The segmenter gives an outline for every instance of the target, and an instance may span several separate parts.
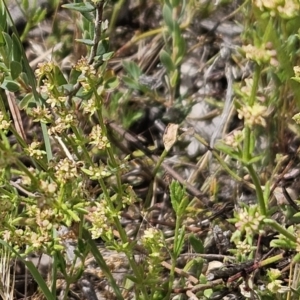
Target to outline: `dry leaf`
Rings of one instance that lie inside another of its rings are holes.
[[[163,140],[166,151],[169,151],[176,141],[177,139],[177,134],[179,125],[177,124],[169,123],[168,126],[167,126],[163,136]]]

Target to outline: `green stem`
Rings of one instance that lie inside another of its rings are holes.
[[[253,83],[251,93],[249,100],[247,104],[251,107],[254,105],[256,98],[261,71],[261,67],[258,65],[256,65],[253,77]],[[243,149],[243,161],[247,162],[250,160],[251,154],[250,152],[251,148],[251,139],[252,131],[250,127],[249,126],[245,126],[245,135]]]
[[[278,224],[275,220],[269,219],[264,219],[264,223],[271,226],[272,227],[277,231],[283,235],[287,238],[296,243],[297,240],[295,236],[290,232]]]
[[[248,164],[251,158],[251,153],[252,149],[251,142],[253,135],[253,129],[246,125],[244,131],[245,129],[245,135],[243,147],[243,157],[242,159],[247,168],[249,172],[253,182],[256,188],[256,192],[257,198],[261,213],[264,215],[267,213],[265,204],[264,197],[259,178],[256,173],[254,169],[252,164]],[[249,107],[251,107],[255,104],[261,72],[261,66],[257,65],[256,64],[253,79],[253,83],[251,93],[248,102]]]
[[[110,284],[115,293],[116,298],[121,300],[124,299],[118,285],[113,277],[111,272],[98,248],[95,242],[91,237],[89,232],[85,229],[83,229],[83,233],[87,240],[88,244],[91,248],[91,251],[95,259],[98,263],[101,268],[101,271],[104,273]]]
[[[222,158],[218,155],[217,151],[213,150],[212,151],[213,156],[214,156],[225,171],[233,178],[239,182],[243,182],[243,179],[239,176],[231,169],[230,168]]]
[[[160,167],[168,153],[168,151],[164,150],[160,157],[159,157],[154,169],[152,173],[152,180],[150,184],[146,198],[143,205],[145,209],[148,209],[150,206],[151,199],[152,195],[153,185],[153,181]]]
[[[281,254],[279,254],[275,256],[268,258],[260,262],[260,267],[261,267],[277,262],[283,259],[284,255],[282,252]]]
[[[75,126],[72,126],[72,130],[74,133],[77,140],[80,141],[81,148],[83,152],[84,156],[85,163],[86,162],[88,162],[91,167],[93,164],[93,162],[87,149],[84,142],[83,140],[82,142],[83,136],[78,130]]]
[[[115,158],[113,151],[111,147],[107,147],[107,153],[109,157],[113,167],[117,169],[116,176],[118,193],[117,194],[117,201],[120,201],[121,197],[122,197],[123,191],[121,179],[121,173],[119,169],[119,166]],[[100,95],[99,96],[95,87],[93,87],[93,91],[95,96],[97,109],[97,115],[100,127],[104,136],[108,137],[107,130],[107,128],[104,122],[102,114],[102,101]]]
[[[175,277],[175,269],[177,261],[177,257],[175,252],[173,249],[173,253],[170,253],[171,259],[171,267],[169,277],[169,284],[168,293],[165,299],[171,299],[171,294]],[[173,247],[177,247],[178,243],[178,236],[180,235],[179,231],[181,224],[181,218],[177,216],[176,221],[174,237],[174,242]]]
[[[113,151],[111,147],[107,147],[107,153],[113,167],[117,170],[116,174],[117,184],[117,199],[115,200],[118,204],[122,199],[123,191],[121,179],[121,175],[118,164],[115,158]],[[107,136],[107,129],[103,119],[102,112],[102,101],[100,95],[98,95],[96,88],[92,88],[95,96],[97,109],[97,114],[100,127],[102,131],[103,136]],[[139,271],[141,271],[134,259],[132,251],[131,250],[129,254],[126,250],[125,254],[127,257],[130,265],[136,278],[139,279],[143,278],[143,274]],[[129,242],[126,233],[121,224],[118,216],[114,216],[113,219],[114,223],[119,234],[123,245],[128,244]],[[104,196],[111,211],[113,212],[116,210],[109,194],[106,186],[104,180],[100,177],[99,182],[104,194]],[[144,296],[144,299],[148,299],[146,288],[141,283],[140,287]]]
[[[260,209],[261,215],[262,213],[265,217],[267,214],[266,207],[264,199],[264,195],[262,190],[259,178],[257,175],[256,171],[254,170],[253,165],[248,165],[246,166],[249,172],[256,189],[256,193],[258,202]]]

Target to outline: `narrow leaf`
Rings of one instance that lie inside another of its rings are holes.
[[[170,6],[166,4],[164,4],[163,9],[163,17],[165,22],[168,27],[170,32],[174,31],[173,30],[174,23],[173,21],[172,10]]]
[[[163,49],[160,53],[160,60],[161,62],[167,70],[168,72],[169,73],[170,73],[175,70],[175,66],[170,55],[164,50]]]
[[[90,12],[96,9],[95,8],[92,4],[91,4],[88,2],[83,2],[79,3],[75,3],[65,4],[61,6],[63,7],[72,10],[74,10],[80,12]]]

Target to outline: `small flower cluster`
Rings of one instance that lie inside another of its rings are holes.
[[[124,206],[127,205],[131,205],[135,203],[137,199],[137,196],[134,191],[132,187],[133,186],[128,185],[126,188],[125,193],[126,194],[122,196],[122,203]]]
[[[242,108],[237,109],[239,119],[244,119],[246,125],[252,128],[256,125],[260,125],[261,126],[266,127],[266,122],[265,117],[269,116],[268,115],[266,107],[256,103],[252,106],[247,105],[240,107]]]
[[[61,159],[54,167],[55,172],[55,176],[60,183],[66,183],[66,182],[76,178],[79,176],[78,168],[81,164],[81,162],[76,162],[67,158],[63,158],[65,159]]]
[[[41,143],[35,141],[31,143],[26,150],[26,152],[30,155],[28,156],[34,157],[39,160],[40,159],[44,158],[43,157],[46,153],[46,151],[42,150],[39,149],[39,148],[41,145]]]
[[[52,120],[52,116],[48,108],[39,106],[37,107],[32,109],[30,113],[34,118],[34,122],[40,122],[47,123],[51,121]]]
[[[5,118],[3,113],[0,110],[0,130],[8,130],[10,125],[12,121],[10,119],[9,121]]]
[[[232,147],[234,150],[238,150],[239,146],[240,147],[242,142],[244,138],[244,134],[243,131],[237,130],[232,133],[226,136],[224,140],[225,144]]]
[[[56,85],[55,76],[61,76],[56,74],[56,70],[58,67],[52,62],[45,63],[40,64],[35,73],[38,78],[39,78],[41,83],[40,90],[41,94],[45,101],[48,107],[41,106],[33,109],[32,114],[35,118],[34,122],[35,121],[41,121],[45,123],[53,124],[48,130],[48,135],[60,135],[71,127],[77,125],[78,121],[75,117],[75,114],[71,112],[67,109],[67,98],[65,95],[64,89],[61,89]]]
[[[270,12],[270,15],[274,17],[274,16],[278,15],[283,18],[286,19],[290,19],[299,16],[300,5],[298,0],[284,0],[286,1],[278,0],[254,0],[254,5],[263,11],[266,10]]]
[[[300,113],[298,113],[296,114],[291,118],[299,125],[300,123]]]
[[[89,174],[90,179],[95,180],[97,180],[103,178],[108,177],[112,175],[112,172],[108,170],[105,166],[101,165],[102,166],[93,165],[95,166],[90,166],[89,169],[84,171],[88,176]]]
[[[247,243],[247,241],[238,241],[236,245],[237,253],[242,254],[240,255],[244,256],[248,254],[252,251],[256,249],[256,247],[254,247]]]
[[[48,252],[49,250],[54,248],[58,249],[63,250],[64,248],[59,238],[53,238],[53,234],[46,220],[41,223],[42,227],[36,225],[32,226],[25,226],[21,228],[13,230],[12,229],[8,230],[4,230],[0,235],[3,240],[11,245],[13,245],[16,250],[21,248],[25,249],[25,253],[32,253],[32,251],[44,251]]]
[[[251,96],[252,91],[253,87],[253,78],[247,78],[243,81],[243,85],[240,89],[241,95],[244,99],[249,99]],[[266,101],[265,91],[262,91],[260,87],[259,86],[256,97],[257,99],[258,100],[263,103],[264,102]]]
[[[109,225],[109,220],[107,216],[107,210],[106,208],[107,206],[105,201],[101,201],[101,203],[97,202],[95,204],[92,211],[87,216],[90,221],[92,225],[93,226],[89,229],[92,235],[93,240],[94,239],[98,238],[104,233],[106,233],[111,230],[110,226]]]
[[[257,205],[253,205],[249,207],[246,207],[242,208],[236,212],[236,222],[235,226],[240,232],[244,232],[245,231],[247,235],[252,236],[260,231],[264,217],[259,213]]]
[[[4,195],[1,195],[0,198],[1,203],[0,220],[0,228],[3,226],[1,225],[5,223],[5,219],[12,210],[14,210],[14,207],[8,196]]]
[[[96,106],[96,102],[95,104],[94,98],[92,98],[87,101],[83,102],[83,112],[87,114],[93,115],[96,111],[97,107]]]
[[[51,74],[53,71],[55,66],[54,62],[42,62],[44,63],[39,63],[36,70],[35,69],[35,74],[37,78],[42,78],[40,77],[51,75]]]
[[[77,121],[73,114],[66,114],[66,115],[59,117],[55,120],[55,125],[51,126],[48,130],[48,134],[51,135],[60,135],[60,134],[68,129],[73,126],[76,126],[77,122]]]
[[[91,64],[88,63],[87,58],[84,58],[84,57],[79,60],[78,61],[74,67],[74,69],[81,72],[81,74],[78,78],[78,82],[83,86],[84,91],[88,92],[91,88],[91,81],[95,81],[96,77],[96,72],[94,68]]]
[[[103,135],[101,127],[98,125],[94,126],[93,125],[92,131],[89,136],[90,138],[90,143],[91,145],[95,145],[97,149],[102,150],[106,149],[106,148],[110,147],[110,143],[107,136]]]
[[[25,245],[30,248],[34,248],[32,249],[37,250],[45,249],[44,246],[51,241],[51,234],[47,233],[45,233],[42,235],[32,231],[29,227],[27,227],[23,229],[17,229],[14,231],[9,230],[5,230],[2,234],[2,239],[7,242],[16,247],[24,248],[24,244]]]
[[[49,97],[46,101],[49,105],[50,103],[50,107],[53,109],[57,107],[59,107],[63,104],[67,102],[67,97],[63,96],[58,96],[60,97]]]
[[[259,48],[249,44],[250,45],[242,46],[243,53],[244,52],[247,59],[255,61],[258,65],[265,64],[270,64],[275,67],[278,66],[278,62],[276,59],[276,51],[267,49],[265,45],[264,46]]]
[[[51,182],[49,183],[48,181],[44,180],[40,180],[39,183],[39,187],[45,194],[50,195],[54,194],[57,190],[57,184],[55,182]]]
[[[284,281],[279,279],[282,275],[280,271],[277,269],[272,269],[272,268],[268,270],[267,274],[269,278],[271,281],[267,286],[267,288],[270,292],[275,293],[285,293],[289,291],[290,289],[286,286],[282,285],[284,284]]]
[[[162,251],[163,246],[164,248],[164,241],[163,243],[162,233],[157,229],[152,227],[150,228],[145,230],[141,240],[142,245],[149,251],[149,256],[153,258],[163,258],[161,257]]]
[[[295,76],[291,78],[294,80],[299,83],[300,83],[300,66],[294,66],[293,68]]]

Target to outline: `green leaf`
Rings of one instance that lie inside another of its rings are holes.
[[[119,86],[119,81],[117,77],[115,76],[112,77],[105,81],[105,89],[114,89]]]
[[[109,52],[104,54],[103,53],[102,59],[103,61],[107,61],[111,59],[113,57],[114,53],[115,52]]]
[[[176,245],[174,245],[174,254],[176,258],[179,257],[180,254],[182,250],[184,244],[185,230],[185,226],[182,226],[179,230],[180,234],[179,232],[179,237],[178,237]]]
[[[181,0],[171,0],[171,3],[172,7],[177,7],[181,2]]]
[[[0,32],[0,47],[4,46],[5,44],[5,40],[3,36],[2,32]]]
[[[7,57],[7,58],[11,59],[12,55],[12,42],[11,38],[6,32],[2,32],[5,42],[5,50]]]
[[[6,31],[7,25],[7,17],[5,5],[4,6],[1,0],[0,2],[0,31]]]
[[[92,40],[93,39],[93,35],[90,34],[89,30],[84,30],[82,35],[83,39]]]
[[[127,275],[126,278],[133,282],[137,284],[141,282],[136,278],[136,277],[131,275]]]
[[[160,53],[160,60],[161,62],[164,66],[169,74],[173,71],[175,70],[175,66],[169,53],[164,50],[163,49]]]
[[[81,12],[82,16],[90,23],[93,23],[95,18],[94,15],[90,12]]]
[[[2,88],[11,92],[15,92],[19,91],[19,85],[14,81],[8,79],[4,79],[3,83],[1,84],[1,88]]]
[[[75,3],[65,4],[61,6],[63,7],[72,10],[74,10],[82,13],[83,12],[90,12],[95,10],[95,7],[91,4],[88,2],[83,2],[79,3]]]
[[[101,56],[108,52],[109,50],[109,44],[107,40],[101,40],[98,44],[96,55],[97,56]]]
[[[210,299],[213,293],[213,289],[206,289],[206,291],[205,289],[203,293],[204,295],[207,299]]]
[[[90,39],[75,39],[75,41],[76,41],[89,46],[93,46],[94,45],[94,41]]]
[[[180,205],[185,196],[186,193],[184,188],[176,181],[173,180],[170,185],[170,195],[172,206],[176,214],[180,214]]]
[[[298,253],[294,256],[293,261],[293,263],[299,263],[300,261],[300,253]]]
[[[81,75],[81,71],[79,71],[74,68],[72,68],[70,74],[69,79],[69,83],[72,84],[76,84],[79,76]]]
[[[175,69],[174,73],[173,71],[170,79],[170,85],[171,87],[175,87],[177,85],[179,77],[179,74],[178,69]]]
[[[91,252],[93,255],[95,259],[111,286],[117,299],[119,300],[123,300],[124,299],[121,292],[119,287],[114,278],[112,275],[110,268],[108,267],[105,260],[99,250],[94,240],[92,240],[91,236],[89,232],[89,231],[84,228],[83,229],[83,235],[85,238],[88,244],[91,248]]]
[[[27,0],[23,0],[22,3],[23,7],[25,11],[28,10],[29,6],[29,1]]]
[[[246,165],[250,165],[260,161],[263,159],[263,156],[261,155],[253,157],[248,161],[246,161],[242,160],[242,162]]]
[[[32,22],[33,24],[37,24],[44,20],[46,16],[47,12],[47,10],[46,9],[38,8],[35,12],[33,18],[32,17]]]
[[[166,24],[169,29],[170,32],[173,32],[173,28],[174,24],[172,13],[172,9],[169,5],[165,3],[163,7],[163,18]]]
[[[235,150],[230,146],[229,146],[224,143],[220,142],[215,145],[215,148],[220,151],[223,152],[233,158],[239,160],[241,159],[242,155],[241,153]]]
[[[286,239],[281,239],[283,240],[275,239],[277,240],[272,240],[270,243],[270,247],[276,247],[288,249],[292,250],[296,249],[296,243],[292,242],[293,241],[289,241]]]
[[[26,94],[20,102],[20,104],[19,105],[21,110],[25,109],[31,105],[28,104],[33,103],[35,103],[35,101],[34,97],[32,93],[28,93],[30,94]]]
[[[54,81],[57,86],[58,87],[68,83],[59,67],[56,64],[54,67]]]
[[[197,238],[194,234],[193,234],[189,236],[189,241],[191,245],[193,248],[193,249],[196,253],[203,254],[204,252],[204,246],[201,240]]]
[[[0,70],[3,72],[7,72],[8,74],[10,70],[4,63],[0,62]]]
[[[74,212],[73,211],[72,209],[68,209],[67,211],[66,209],[66,213],[71,217],[73,221],[78,222],[80,222],[80,219],[78,215]]]
[[[123,76],[122,79],[123,81],[129,88],[139,90],[139,84],[136,82],[137,81],[127,76]]]
[[[26,86],[29,86],[30,85],[28,77],[26,73],[25,72],[21,72],[20,76],[21,80],[23,80]]]
[[[130,76],[135,79],[138,80],[142,73],[142,71],[136,63],[132,61],[123,61],[122,66],[123,64],[123,67]]]
[[[70,93],[74,90],[74,85],[70,83],[66,83],[68,84],[64,84],[60,86],[60,89],[63,93],[66,92],[69,94]]]
[[[12,79],[14,80],[18,78],[22,71],[22,66],[19,62],[15,61],[11,61],[10,63],[10,67],[11,75]]]
[[[194,277],[199,278],[201,275],[203,268],[204,263],[204,259],[200,257],[198,257],[193,259],[188,262],[187,263],[184,268],[184,271],[190,273],[188,274],[192,274]]]

